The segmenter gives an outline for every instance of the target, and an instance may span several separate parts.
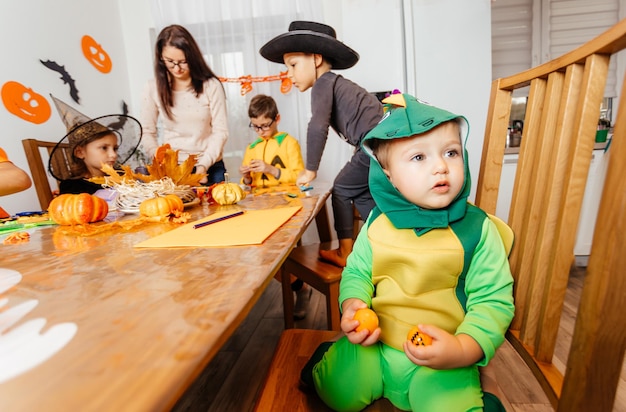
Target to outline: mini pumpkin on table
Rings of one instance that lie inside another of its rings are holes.
[[[101,221],[108,215],[108,204],[102,198],[86,193],[80,194],[63,194],[54,198],[50,203],[48,211],[50,218],[60,225],[66,225],[83,224]]]
[[[218,204],[223,205],[230,205],[235,204],[246,197],[246,193],[238,184],[230,182],[229,181],[228,173],[225,173],[226,181],[221,183],[215,184],[212,188],[211,192],[211,196]]]

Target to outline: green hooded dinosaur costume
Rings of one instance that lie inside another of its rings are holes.
[[[465,118],[424,103],[411,96],[396,94],[384,101],[386,112],[379,124],[366,135],[362,144],[371,157],[369,183],[376,205],[360,233],[344,270],[340,287],[340,305],[348,298],[357,298],[368,304],[378,315],[381,329],[380,339],[376,344],[367,347],[351,344],[345,336],[332,345],[313,369],[313,381],[319,396],[333,409],[341,411],[359,411],[380,397],[388,398],[398,409],[409,410],[456,411],[483,410],[483,399],[478,368],[489,362],[504,339],[504,334],[513,317],[512,277],[508,263],[508,255],[496,225],[485,212],[467,202],[471,186],[466,149],[464,154],[465,178],[462,188],[450,205],[441,209],[424,209],[410,202],[392,185],[371,150],[370,145],[373,139],[399,139],[423,134],[446,122],[458,122],[463,137],[467,138],[469,126]],[[453,334],[465,334],[471,336],[483,350],[484,356],[477,364],[458,369],[438,370],[416,365],[407,358],[402,347],[410,329],[417,324],[433,324]]]

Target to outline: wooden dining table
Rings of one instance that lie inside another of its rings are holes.
[[[0,411],[89,411],[164,411],[170,409],[243,321],[309,225],[325,206],[330,188],[320,186],[295,199],[276,194],[250,195],[236,205],[246,211],[301,205],[301,209],[261,244],[228,247],[136,248],[135,244],[178,227],[173,223],[146,223],[127,229],[118,228],[90,236],[69,235],[59,225],[30,229],[30,239],[26,242],[0,246]],[[203,204],[187,209],[194,221],[218,211],[219,206]],[[17,371],[11,376],[2,378],[2,371],[10,362]],[[12,348],[14,356],[3,365],[3,348]]]

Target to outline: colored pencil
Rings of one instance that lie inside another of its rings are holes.
[[[194,225],[193,228],[196,229],[222,221],[228,219],[241,215],[245,212],[241,211],[240,211],[235,213],[218,218],[204,222],[197,224]]]

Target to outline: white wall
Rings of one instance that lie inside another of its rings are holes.
[[[454,0],[435,1],[431,0],[413,0],[404,2],[412,7],[414,39],[415,48],[414,52],[416,85],[416,95],[425,101],[449,110],[454,113],[461,114],[468,118],[470,125],[470,134],[467,142],[472,180],[472,198],[474,198],[482,151],[491,83],[491,0],[472,1]]]

